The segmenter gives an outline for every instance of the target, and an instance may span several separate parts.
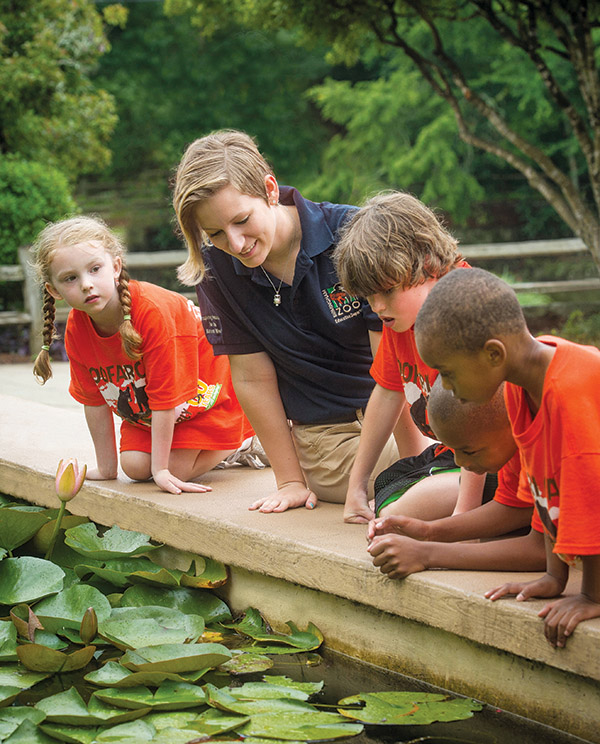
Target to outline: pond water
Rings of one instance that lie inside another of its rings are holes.
[[[403,742],[416,742],[429,744],[592,744],[588,741],[485,704],[483,709],[467,720],[431,724],[426,726],[379,727],[367,726],[362,734],[342,741],[354,744],[391,744]],[[413,678],[358,661],[342,654],[325,649],[320,652],[322,662],[317,666],[308,665],[302,659],[289,656],[275,662],[272,674],[284,674],[302,681],[324,681],[325,685],[319,697],[313,698],[313,702],[332,704],[346,696],[362,692],[373,692],[405,690],[409,691],[453,693],[422,683]]]
[[[367,726],[361,735],[335,740],[352,744],[513,744],[592,744],[591,742],[485,704],[483,708],[467,720],[436,723],[424,726]],[[326,710],[335,710],[336,704],[341,698],[361,692],[408,691],[452,693],[398,673],[358,661],[348,656],[323,648],[319,653],[274,656],[274,666],[268,673],[278,675],[286,675],[298,681],[309,682],[325,681],[323,690],[310,701]],[[96,688],[83,680],[83,675],[91,670],[89,665],[84,671],[55,675],[20,695],[20,704],[34,704],[39,700],[75,686],[86,701]],[[262,674],[244,675],[232,678],[229,674],[211,672],[198,683],[210,682],[219,687],[263,678]]]

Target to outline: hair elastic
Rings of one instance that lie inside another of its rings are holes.
[[[41,348],[43,350],[48,351],[50,350],[50,346],[48,345],[42,345]]]
[[[129,313],[125,313],[123,317],[123,321],[131,321],[131,315]]]

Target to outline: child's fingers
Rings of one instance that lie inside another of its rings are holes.
[[[523,584],[513,583],[507,583],[505,584],[485,592],[484,596],[493,601],[505,596],[519,594],[523,588]]]

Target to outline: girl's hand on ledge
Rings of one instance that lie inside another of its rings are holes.
[[[211,491],[211,487],[199,483],[187,482],[181,480],[172,475],[168,469],[162,469],[153,474],[154,481],[159,488],[164,491],[175,494],[179,494],[183,492],[199,493]]]

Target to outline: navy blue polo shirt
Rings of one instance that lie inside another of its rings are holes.
[[[338,229],[357,208],[323,202],[318,204],[304,199],[295,188],[281,186],[280,203],[297,206],[302,230],[302,238],[292,286],[283,283],[280,291],[281,303],[277,308],[273,303],[274,291],[260,267],[248,268],[235,258],[209,244],[203,248],[203,255],[209,273],[196,288],[207,337],[217,355],[234,355],[266,352],[275,366],[281,398],[288,418],[303,423],[326,423],[351,417],[353,411],[366,405],[374,384],[369,372],[372,360],[368,331],[381,331],[381,323],[367,303],[346,293],[338,280],[331,258]],[[275,287],[280,280],[272,277]]]

